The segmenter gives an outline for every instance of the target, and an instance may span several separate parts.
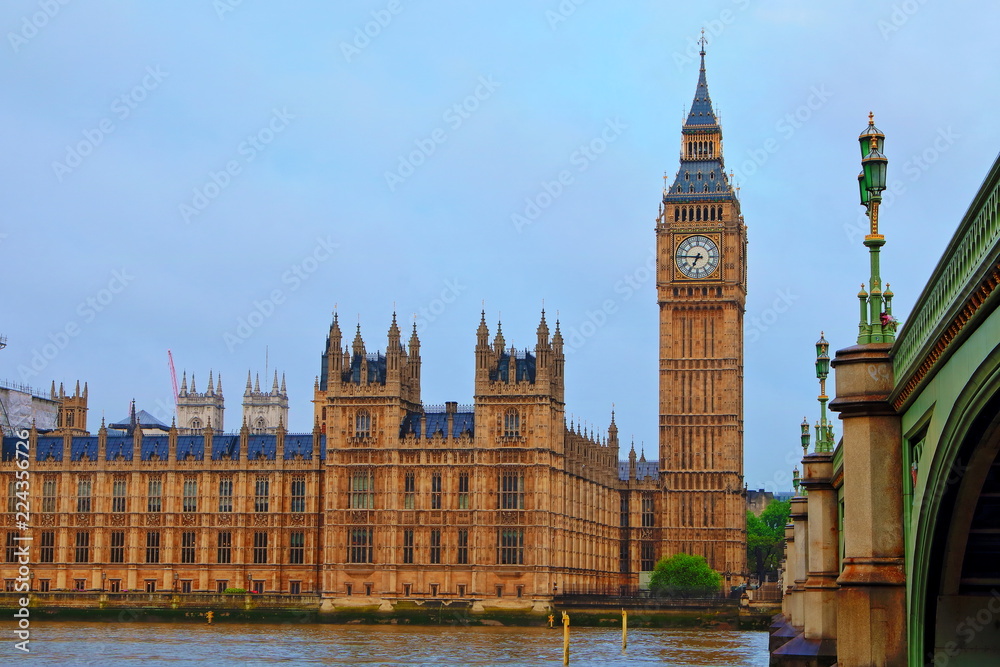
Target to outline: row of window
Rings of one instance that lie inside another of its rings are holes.
[[[641,496],[641,526],[650,528],[655,526],[654,497],[652,493],[643,493]],[[620,501],[620,526],[626,528],[630,526],[630,500],[628,495],[623,494]]]
[[[503,424],[502,433],[504,437],[519,437],[521,434],[521,419],[520,412],[514,408],[508,408],[503,415]],[[360,439],[371,437],[373,420],[371,415],[368,410],[363,409],[355,412],[353,436]]]
[[[183,481],[181,511],[187,513],[197,512],[199,508],[199,479],[186,477]],[[93,510],[92,479],[85,477],[77,479],[75,512],[88,513]],[[151,478],[147,481],[146,496],[146,512],[163,512],[163,483],[161,478]],[[270,478],[258,477],[254,482],[253,512],[268,512],[270,508]],[[293,477],[290,486],[290,512],[301,513],[306,511],[306,482],[304,477]],[[112,481],[111,512],[122,513],[127,512],[128,479],[117,478]],[[218,512],[233,512],[233,482],[232,477],[224,477],[218,481]],[[51,513],[56,511],[58,494],[57,479],[45,479],[43,483],[41,512]],[[10,481],[7,511],[14,513],[17,499],[15,481]]]
[[[524,529],[518,528],[497,529],[497,564],[524,564]],[[348,534],[347,563],[374,563],[374,546],[373,529],[369,527],[351,529]],[[469,529],[458,529],[453,563],[458,564],[469,564],[468,544],[469,538]],[[429,563],[434,564],[443,564],[442,530],[432,528],[430,532],[429,551]],[[408,529],[403,531],[403,564],[414,564],[414,530]]]
[[[193,590],[193,580],[187,579],[182,579],[177,582],[174,590],[181,593],[202,592]],[[120,578],[107,579],[107,591],[113,593],[125,592]],[[142,591],[149,593],[153,593],[164,590],[157,588],[158,579],[147,579],[142,582]],[[255,593],[264,593],[265,580],[251,580],[249,582],[249,590]],[[288,593],[294,595],[300,595],[302,591],[302,581],[288,581]],[[73,590],[84,591],[88,589],[88,579],[78,578],[73,580]],[[38,579],[38,592],[47,592],[51,591],[51,579]],[[230,580],[215,580],[216,592],[221,594],[230,587]],[[5,591],[15,592],[16,579],[4,579]]]
[[[90,531],[77,531],[75,535],[72,551],[74,563],[81,563],[100,562],[91,543]],[[110,531],[107,563],[126,563],[126,550],[125,531]],[[161,531],[146,531],[143,563],[156,564],[161,563]],[[193,531],[181,532],[180,562],[186,564],[197,564],[197,534]],[[269,551],[269,533],[261,531],[253,533],[252,563],[271,563]],[[288,552],[288,564],[304,564],[305,541],[303,532],[291,532],[289,536]],[[216,564],[232,564],[232,532],[225,531],[217,533]],[[40,536],[39,549],[39,563],[55,563],[55,531],[43,531]],[[7,533],[4,557],[9,564],[17,562],[17,550],[16,533]]]
[[[514,471],[505,471],[498,476],[498,509],[525,509],[525,491],[524,474]],[[350,509],[375,509],[375,475],[374,468],[353,472],[350,480],[349,505]],[[433,510],[443,509],[443,478],[441,472],[433,472],[431,476],[429,508]],[[457,509],[470,509],[470,475],[466,471],[458,474],[457,489]],[[416,474],[408,471],[404,476],[403,493],[403,509],[416,509]]]
[[[654,542],[650,541],[642,541],[640,544],[640,570],[644,572],[652,571],[656,562]],[[627,540],[620,540],[620,573],[630,573],[630,566],[631,560],[630,556],[629,543]]]

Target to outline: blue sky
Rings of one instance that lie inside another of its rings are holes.
[[[933,1],[812,3],[742,0],[694,3],[581,1],[264,3],[260,0],[153,3],[8,0],[0,8],[5,103],[2,107],[2,274],[6,290],[0,377],[46,389],[50,382],[90,382],[91,427],[125,415],[130,401],[168,421],[172,395],[166,352],[204,387],[210,368],[225,378],[228,429],[237,428],[246,373],[276,368],[287,375],[293,431],[311,428],[313,382],[334,306],[350,338],[359,317],[368,350],[383,349],[392,311],[421,329],[424,403],[472,402],[475,333],[484,300],[492,335],[499,317],[508,345],[533,346],[540,308],[559,320],[570,344],[566,368],[566,413],[604,430],[614,402],[622,436],[655,457],[657,444],[657,313],[653,280],[647,269],[663,175],[678,169],[680,127],[696,87],[698,30],[706,28],[709,87],[723,126],[726,167],[736,172],[750,240],[746,324],[745,471],[749,487],[787,488],[802,415],[818,416],[813,344],[823,329],[834,350],[852,344],[857,333],[857,286],[868,277],[862,209],[857,204],[858,136],[871,109],[886,138],[891,190],[882,212],[883,274],[896,294],[895,311],[903,322],[996,154],[1000,7],[982,1],[955,8]]]

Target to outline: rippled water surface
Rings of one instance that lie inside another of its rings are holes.
[[[30,660],[23,664],[68,665],[199,665],[203,666],[258,665],[515,665],[534,666],[562,664],[562,629],[507,627],[453,627],[306,625],[223,624],[89,623],[60,622],[32,624]],[[621,629],[585,628],[571,628],[571,665],[629,666],[633,665],[759,667],[768,665],[766,632],[630,629],[627,651],[621,652]]]

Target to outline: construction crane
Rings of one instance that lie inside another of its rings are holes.
[[[175,367],[171,350],[168,349],[168,364],[170,372],[175,403],[175,409],[176,409],[178,398],[178,388]]]

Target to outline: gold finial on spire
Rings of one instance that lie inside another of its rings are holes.
[[[705,51],[704,48],[707,41],[705,37],[705,31],[703,27],[701,30],[701,36],[698,42],[701,46],[700,55],[704,55]]]
[[[873,111],[870,111],[869,114],[869,125],[873,126],[874,125],[873,116],[874,116]]]

